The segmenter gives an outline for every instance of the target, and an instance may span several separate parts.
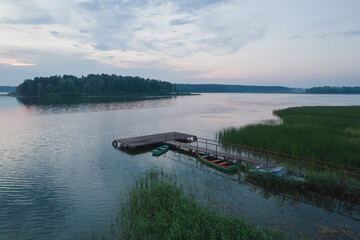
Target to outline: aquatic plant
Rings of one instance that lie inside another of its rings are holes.
[[[121,208],[119,230],[120,238],[127,239],[284,239],[284,236],[280,233],[265,227],[255,226],[249,224],[246,220],[233,217],[220,215],[208,207],[200,206],[193,197],[186,194],[178,187],[164,178],[164,175],[154,172],[138,180],[122,201]]]
[[[250,125],[238,128],[233,127],[221,130],[217,135],[220,141],[230,143],[249,146],[292,155],[355,167],[360,168],[360,139],[358,135],[360,127],[360,107],[351,106],[349,107],[299,107],[273,111],[273,113],[282,118],[284,124],[262,124]]]
[[[341,172],[332,172],[324,169],[327,167],[343,169],[331,164],[340,164],[356,168],[360,168],[360,140],[359,136],[360,122],[360,107],[351,106],[349,107],[303,107],[291,108],[274,111],[274,113],[282,118],[283,124],[264,124],[250,125],[238,128],[228,128],[223,130],[218,133],[218,139],[224,143],[231,143],[269,150],[275,152],[293,155],[300,157],[309,158],[301,160],[310,165],[301,164],[289,161],[283,161],[277,158],[276,154],[272,157],[267,157],[267,161],[280,163],[284,165],[293,172],[304,174],[306,182],[301,184],[285,182],[281,179],[269,177],[255,180],[258,184],[260,181],[265,188],[268,185],[283,190],[287,189],[291,191],[303,192],[306,191],[313,191],[340,199],[360,204],[360,179],[354,175],[348,175]],[[320,164],[310,159],[320,160],[326,163],[320,163],[324,168],[315,167],[310,164]],[[354,169],[353,172],[359,174],[358,170]]]

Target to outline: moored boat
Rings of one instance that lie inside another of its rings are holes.
[[[197,152],[196,153],[196,154],[199,160],[215,168],[228,172],[233,172],[237,170],[238,169],[238,165],[229,161],[228,161],[214,157],[215,156],[202,155]]]
[[[283,176],[287,173],[285,168],[281,166],[276,167],[272,167],[266,166],[262,165],[264,166],[259,166],[254,169],[249,171],[249,174],[254,174],[263,175],[267,173],[271,174],[278,177],[282,177]]]
[[[279,166],[275,167],[263,166],[265,165],[261,166],[258,166],[254,169],[249,171],[249,175],[252,176],[258,176],[263,177],[267,174],[269,174],[272,176],[281,178],[287,180],[301,182],[305,182],[305,178],[303,177],[297,176],[286,171],[285,167]]]
[[[158,156],[166,152],[167,150],[168,152],[169,146],[170,145],[165,145],[158,147],[152,150],[152,154]]]

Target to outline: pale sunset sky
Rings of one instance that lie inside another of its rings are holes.
[[[360,0],[185,0],[181,1],[135,0],[0,0],[0,85],[16,86],[25,80],[40,76],[71,74],[76,76],[101,73],[137,76],[162,80],[174,83],[206,83],[252,85],[278,85],[290,87],[336,86],[360,86]]]

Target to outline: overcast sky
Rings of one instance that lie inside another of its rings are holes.
[[[0,0],[0,85],[17,85],[27,79],[42,76],[70,74],[79,76],[91,73],[104,73],[136,76],[158,79],[178,83],[208,83],[262,85],[280,85],[292,87],[333,86],[360,86],[360,0],[352,0],[197,0],[167,1],[151,0]]]

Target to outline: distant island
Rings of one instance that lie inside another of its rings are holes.
[[[78,77],[70,75],[43,77],[36,77],[32,80],[26,80],[16,88],[16,96],[58,96],[56,95],[65,96],[82,96],[125,95],[167,95],[176,93],[176,87],[173,83],[158,80],[127,76],[102,74],[101,75],[95,74],[90,74],[87,76]]]
[[[360,94],[360,87],[328,87],[330,86],[307,88],[309,89],[301,88],[292,88],[280,86],[262,86],[240,85],[233,85],[211,84],[176,84],[177,90],[181,92],[209,93],[294,93],[317,94]]]
[[[310,88],[305,90],[305,93],[312,94],[360,94],[360,87],[335,87],[325,86],[323,87],[316,87]]]
[[[239,85],[232,85],[210,84],[176,84],[178,91],[183,92],[209,93],[293,93],[297,92],[294,89],[280,86],[261,86]]]

